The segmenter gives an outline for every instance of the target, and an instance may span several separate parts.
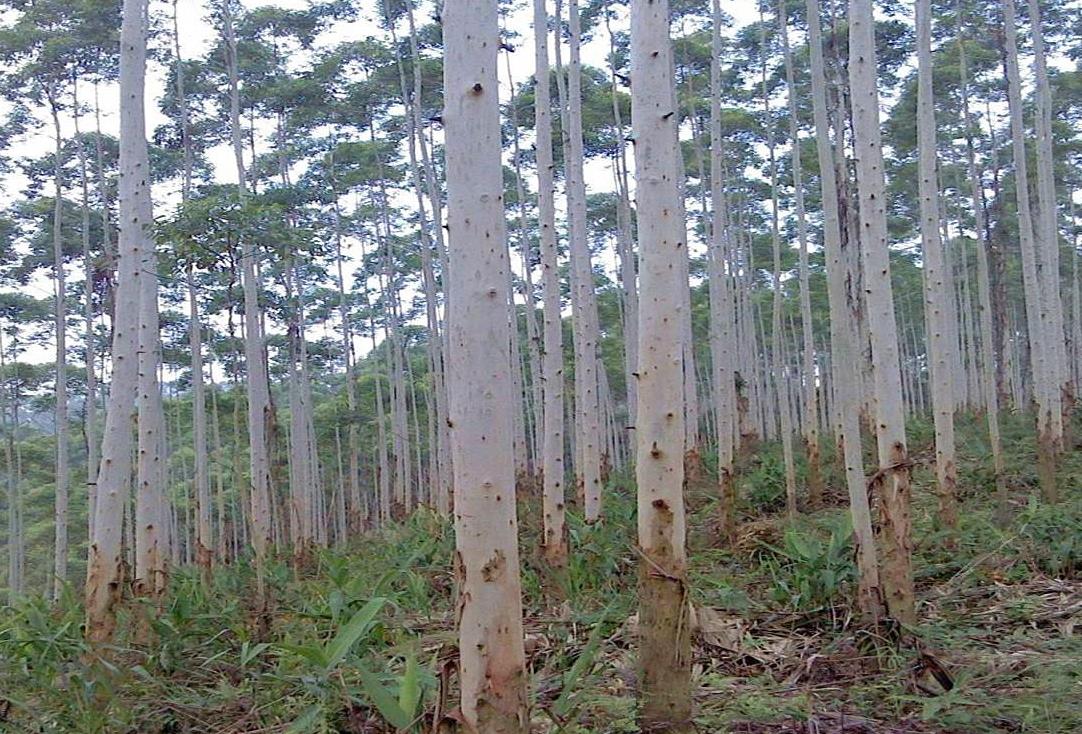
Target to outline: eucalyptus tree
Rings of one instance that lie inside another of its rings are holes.
[[[770,90],[768,84],[768,49],[766,31],[767,25],[760,8],[760,43],[761,85],[763,108],[763,123],[768,154],[768,172],[770,187],[771,248],[773,265],[772,276],[772,294],[770,366],[780,426],[780,437],[782,445],[787,509],[790,516],[797,514],[797,495],[795,462],[792,440],[793,427],[789,399],[788,371],[782,351],[782,247],[781,243],[777,160],[773,129],[775,124],[770,103]]]
[[[245,349],[250,474],[252,542],[256,558],[258,592],[261,600],[265,600],[264,573],[271,537],[271,473],[268,437],[268,425],[272,410],[264,344],[262,314],[259,296],[260,284],[256,269],[257,247],[252,237],[245,237],[242,242],[242,277],[244,301]],[[245,167],[243,131],[241,127],[240,86],[238,47],[235,33],[233,0],[222,0],[219,13],[228,86],[229,127],[237,175],[237,193],[242,205],[248,194],[248,181]]]
[[[879,469],[876,479],[881,498],[882,582],[889,613],[900,623],[912,623],[916,619],[911,557],[912,547],[910,509],[911,479],[901,392],[897,329],[887,239],[886,202],[878,102],[875,30],[871,0],[849,0],[849,72],[860,223],[860,244],[871,340]]]
[[[1047,255],[1038,241],[1030,193],[1018,57],[1017,24],[1015,0],[1002,0],[1010,124],[1023,280],[1033,402],[1036,412],[1038,469],[1042,492],[1047,499],[1057,495],[1056,482],[1057,424],[1061,422],[1061,395],[1056,380],[1057,371],[1054,365],[1057,351],[1052,340],[1056,338],[1049,306],[1051,297],[1043,292],[1048,285],[1041,280],[1042,269],[1048,267]]]
[[[1064,429],[1064,409],[1069,410],[1073,399],[1065,349],[1064,317],[1061,297],[1059,207],[1056,190],[1052,128],[1052,90],[1049,78],[1043,16],[1049,11],[1037,0],[1029,0],[1028,5],[1033,52],[1034,100],[1034,121],[1037,185],[1036,189],[1037,221],[1034,226],[1036,245],[1042,252],[1038,274],[1041,279],[1041,293],[1048,316],[1047,348],[1051,351],[1048,388],[1051,399],[1052,448],[1057,454],[1063,451]],[[1047,500],[1058,500],[1058,490],[1047,482],[1043,492]]]
[[[710,91],[710,173],[712,214],[708,255],[710,314],[710,339],[718,460],[719,500],[719,534],[729,543],[735,537],[735,494],[736,404],[733,337],[734,305],[729,267],[732,248],[728,218],[728,200],[723,170],[723,129],[721,89],[722,81],[721,56],[723,52],[722,33],[723,18],[719,0],[712,0]]]
[[[542,375],[544,406],[543,411],[543,453],[542,470],[543,492],[543,549],[548,563],[558,568],[566,564],[568,551],[565,518],[564,415],[563,337],[555,219],[554,174],[550,74],[548,54],[548,29],[549,19],[545,0],[533,0],[533,27],[535,43],[535,99],[536,159],[538,186],[539,243],[543,305],[543,336]]]
[[[525,734],[529,727],[518,552],[514,470],[511,441],[512,409],[508,323],[506,315],[507,259],[497,72],[499,37],[497,3],[493,0],[469,0],[444,6],[444,80],[449,251],[448,380],[455,495],[456,574],[459,588],[458,622],[461,711],[465,724],[483,734]]]
[[[852,308],[848,294],[842,248],[842,228],[835,157],[828,118],[827,91],[819,1],[807,0],[808,41],[810,56],[811,89],[822,204],[822,243],[826,258],[834,407],[833,412],[834,431],[839,443],[839,461],[843,466],[853,524],[858,576],[858,607],[865,616],[874,620],[879,614],[881,605],[879,571],[863,462],[859,416],[860,400],[858,389],[856,345],[852,343],[853,332],[850,327]]]
[[[585,501],[585,516],[588,523],[601,520],[602,483],[601,466],[600,403],[598,393],[598,360],[597,356],[598,322],[596,298],[590,252],[587,244],[586,191],[584,174],[583,105],[581,49],[581,17],[577,0],[568,0],[569,54],[566,89],[561,104],[568,217],[568,234],[571,270],[575,372],[576,479]],[[562,70],[558,69],[558,78],[562,80]],[[558,58],[560,40],[557,36]],[[561,3],[557,2],[558,17]]]
[[[797,234],[799,250],[799,301],[802,341],[802,374],[804,389],[804,412],[803,435],[807,458],[808,504],[813,508],[822,501],[823,483],[820,467],[819,415],[820,411],[819,391],[817,387],[815,337],[812,316],[808,243],[808,233],[799,130],[798,104],[794,65],[789,40],[786,2],[778,2],[778,17],[782,46],[788,102],[789,129],[794,207],[797,220]]]
[[[639,658],[641,702],[640,721],[643,731],[693,732],[691,716],[690,613],[687,582],[686,525],[683,494],[685,441],[683,376],[684,356],[682,320],[689,318],[680,290],[687,288],[682,268],[673,264],[686,259],[687,235],[682,216],[677,122],[668,1],[633,0],[631,6],[632,129],[634,142],[640,264],[639,345],[639,380],[636,464],[639,545],[642,555],[639,578]]]
[[[144,91],[146,59],[146,4],[140,0],[124,0],[121,34],[121,166],[117,302],[114,324],[112,358],[113,366],[103,441],[94,533],[89,546],[86,590],[87,636],[92,641],[101,643],[111,639],[116,627],[116,608],[122,588],[121,537],[122,510],[128,498],[131,469],[132,427],[131,413],[135,398],[140,368],[138,355],[144,252],[151,247],[150,229],[153,219],[150,189],[150,176],[145,129]]]
[[[203,328],[200,301],[196,281],[194,253],[190,253],[188,261],[184,266],[188,305],[188,345],[190,352],[190,362],[192,405],[192,436],[194,455],[194,486],[197,504],[196,549],[196,560],[202,571],[204,583],[209,584],[215,545],[213,533],[208,438],[207,409],[203,352]],[[197,152],[192,133],[192,114],[188,96],[187,73],[179,27],[179,0],[174,0],[172,9],[173,77],[182,164],[181,179],[181,209],[186,206],[191,196]]]
[[[937,172],[937,153],[931,41],[932,23],[930,0],[916,0],[916,17],[918,72],[918,98],[917,127],[919,166],[920,232],[922,243],[925,305],[930,363],[935,436],[937,486],[939,495],[939,519],[950,528],[957,524],[956,492],[957,484],[954,426],[955,398],[953,394],[949,338],[950,330],[948,299],[952,298],[953,285],[948,279],[948,273],[940,227],[940,194]]]

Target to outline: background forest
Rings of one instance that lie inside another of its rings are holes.
[[[0,731],[25,732],[1069,732],[1082,730],[1079,699],[1082,532],[1077,398],[1082,390],[1082,285],[1077,208],[1082,201],[1082,6],[1072,0],[787,0],[517,1],[0,0],[0,546]]]

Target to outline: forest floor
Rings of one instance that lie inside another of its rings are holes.
[[[735,548],[718,548],[713,536],[713,481],[706,479],[688,488],[696,709],[698,731],[756,734],[863,734],[1015,732],[1070,733],[1082,730],[1082,584],[1082,452],[1071,450],[1061,471],[1065,500],[1054,507],[1034,502],[1033,448],[1022,427],[1008,424],[1012,524],[996,526],[981,427],[970,422],[959,431],[962,520],[954,533],[936,527],[930,471],[916,470],[914,556],[921,624],[911,629],[863,626],[850,605],[854,568],[842,492],[833,489],[824,508],[787,521],[779,452],[767,446],[742,462],[740,488],[744,522]],[[454,719],[453,535],[448,523],[424,510],[344,551],[322,551],[303,574],[280,562],[270,570],[271,613],[255,614],[250,570],[218,569],[208,590],[192,570],[179,570],[150,645],[131,642],[145,609],[128,604],[117,644],[99,656],[81,639],[82,608],[72,596],[53,610],[38,600],[0,609],[0,732],[267,733],[437,731],[433,722]],[[610,479],[603,525],[587,528],[571,514],[572,562],[561,579],[549,577],[536,552],[540,500],[530,491],[521,492],[523,583],[534,732],[635,732],[635,591],[637,575],[633,489],[625,476]],[[918,424],[910,440],[916,455],[931,444],[930,428]]]

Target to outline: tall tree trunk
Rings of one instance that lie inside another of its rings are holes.
[[[355,359],[352,321],[345,283],[344,269],[342,228],[338,195],[334,195],[333,210],[336,272],[338,292],[339,317],[341,321],[347,402],[347,407],[349,412],[347,441],[348,455],[348,476],[346,483],[350,500],[347,526],[348,532],[360,532],[363,514],[360,486],[360,465],[357,423],[359,418],[356,388]],[[333,152],[330,157],[331,179],[330,186],[334,187]]]
[[[819,406],[816,370],[815,346],[810,295],[810,281],[808,255],[808,236],[804,196],[799,123],[793,65],[788,34],[788,24],[785,2],[779,2],[778,7],[788,95],[789,120],[791,145],[791,158],[795,211],[797,219],[799,250],[799,270],[801,329],[803,342],[802,357],[802,367],[805,403],[804,439],[807,461],[808,505],[814,509],[822,502],[823,484],[820,467],[820,442],[818,430]]]
[[[1051,425],[1056,453],[1063,451],[1063,412],[1069,411],[1074,400],[1067,368],[1060,271],[1059,214],[1054,173],[1052,130],[1052,92],[1048,76],[1041,3],[1037,0],[1028,0],[1029,15],[1033,45],[1033,66],[1035,82],[1035,122],[1038,217],[1034,232],[1038,246],[1043,253],[1043,265],[1038,274],[1041,279],[1041,291],[1048,316],[1047,326],[1049,330],[1047,345],[1051,352],[1049,376],[1049,391],[1053,391]],[[1055,493],[1047,499],[1055,499]]]
[[[1042,493],[1047,500],[1053,500],[1058,494],[1056,483],[1056,421],[1060,411],[1059,389],[1055,382],[1056,349],[1051,340],[1055,338],[1048,308],[1048,301],[1042,291],[1046,284],[1042,282],[1041,271],[1047,265],[1035,233],[1029,189],[1018,58],[1015,0],[1003,0],[1005,44],[1012,140],[1026,316],[1030,361],[1033,384],[1033,397],[1037,412],[1038,470]]]
[[[538,217],[543,309],[543,329],[542,378],[544,403],[543,416],[543,453],[542,466],[543,488],[543,549],[547,562],[557,569],[566,565],[568,552],[565,516],[564,411],[563,337],[555,223],[554,167],[553,157],[550,73],[548,51],[548,17],[545,0],[533,0],[533,25],[535,41],[535,101],[536,159],[538,182]]]
[[[264,571],[271,539],[271,477],[268,426],[273,420],[264,344],[262,313],[259,297],[260,283],[256,268],[257,248],[251,236],[242,239],[242,278],[244,303],[245,359],[247,370],[247,406],[249,442],[251,518],[250,541],[254,549],[257,578],[258,605],[262,607],[266,602]],[[238,180],[238,194],[243,204],[247,196],[247,179],[244,163],[244,144],[240,116],[240,97],[237,47],[229,1],[223,4],[223,30],[228,68],[230,101],[230,130]]]
[[[849,74],[853,113],[854,141],[859,201],[864,280],[872,345],[879,469],[876,482],[881,498],[881,535],[883,542],[883,563],[881,576],[889,612],[899,623],[910,624],[916,620],[911,562],[910,465],[906,443],[904,410],[902,406],[897,334],[887,238],[885,188],[877,87],[877,70],[872,0],[849,0]]]
[[[374,373],[377,429],[378,481],[378,517],[381,525],[391,520],[391,476],[386,436],[386,423],[382,384],[383,380],[379,366],[381,361],[378,354],[378,334],[375,320],[374,309],[370,307],[366,281],[361,287],[362,299],[362,310],[369,312],[369,324],[372,341],[372,352],[376,357],[375,362],[376,368]],[[361,252],[361,262],[365,260],[364,248],[362,243]]]
[[[7,582],[9,604],[14,605],[22,590],[22,572],[21,568],[22,542],[19,512],[21,504],[19,493],[19,474],[15,457],[18,406],[16,391],[17,382],[13,380],[11,384],[12,395],[9,397],[7,389],[0,387],[0,420],[5,430],[4,442],[7,495],[7,508],[8,530],[7,540],[8,568]],[[3,341],[3,329],[0,327],[0,375],[7,375],[6,362]],[[7,421],[9,403],[11,407],[12,422],[9,426]]]
[[[87,638],[98,643],[111,640],[116,624],[116,607],[122,588],[121,538],[124,508],[128,500],[132,458],[132,414],[138,382],[139,308],[144,251],[151,246],[149,231],[153,221],[150,191],[150,173],[145,133],[144,90],[146,50],[146,8],[144,0],[124,0],[121,39],[120,229],[119,233],[117,303],[114,321],[112,357],[113,365],[103,440],[94,536],[90,542],[86,586]]]
[[[459,597],[458,614],[461,709],[465,725],[483,734],[524,734],[528,729],[525,668],[511,430],[514,402],[511,387],[506,281],[507,259],[497,72],[498,12],[495,0],[466,0],[444,6],[444,69],[449,251],[449,292],[453,295],[448,312],[449,347],[448,378],[455,493],[456,567]]]
[[[423,145],[421,101],[423,92],[421,64],[412,5],[407,10],[410,34],[409,38],[413,71],[412,91],[407,86],[404,66],[398,62],[403,103],[409,111],[409,133],[407,144],[411,176],[418,209],[422,273],[428,333],[427,350],[436,426],[446,426],[446,393],[444,371],[443,342],[437,308],[438,300],[438,288],[433,260],[433,248],[425,202],[421,168],[417,153],[418,144]],[[440,513],[448,513],[450,498],[447,489],[447,478],[442,475],[448,468],[440,456],[446,453],[446,437],[444,431],[433,431],[434,444],[429,447],[434,473],[429,479],[429,486],[435,490],[435,506]],[[434,201],[432,206],[434,213],[440,204]]]
[[[879,616],[881,608],[879,573],[870,508],[863,465],[859,416],[861,407],[857,361],[858,347],[853,342],[854,333],[850,326],[852,312],[846,286],[846,270],[842,248],[842,224],[838,198],[834,149],[830,137],[827,108],[823,48],[818,0],[807,0],[808,40],[810,51],[812,96],[823,211],[823,245],[826,257],[828,298],[830,315],[831,377],[833,391],[824,391],[834,396],[834,430],[840,444],[839,457],[843,465],[850,504],[858,571],[858,607],[864,616],[874,621]]]
[[[734,365],[735,316],[730,273],[726,262],[732,249],[729,238],[728,206],[723,169],[723,154],[721,93],[722,15],[719,0],[712,0],[712,41],[710,103],[710,170],[712,215],[708,256],[710,309],[710,341],[715,414],[717,426],[719,498],[719,534],[727,543],[735,540],[736,523],[734,462],[735,458],[735,424],[737,418]]]
[[[101,446],[98,438],[96,352],[96,341],[94,329],[94,300],[95,266],[91,251],[91,246],[88,162],[84,141],[80,132],[80,106],[78,94],[78,79],[73,81],[73,117],[79,163],[81,195],[81,228],[84,271],[84,355],[86,384],[84,406],[84,429],[87,452],[87,506],[88,538],[92,538],[97,489],[97,472],[99,467]]]
[[[536,313],[536,296],[532,277],[533,265],[532,248],[528,230],[526,190],[522,174],[522,158],[519,136],[519,124],[516,105],[510,105],[510,123],[512,130],[513,155],[516,189],[516,207],[518,211],[518,237],[523,270],[524,284],[525,318],[529,367],[529,398],[526,402],[527,413],[535,432],[535,440],[531,442],[528,468],[531,472],[536,471],[535,465],[540,456],[536,434],[540,433],[538,427],[542,420],[542,401],[540,373],[540,343]],[[510,56],[508,51],[505,55],[506,71],[509,85],[514,89]],[[512,340],[517,343],[518,333],[513,331]],[[512,316],[515,308],[512,299]]]
[[[672,264],[686,258],[686,232],[682,216],[677,155],[678,123],[667,0],[632,0],[631,8],[632,122],[636,167],[641,294],[639,317],[639,413],[636,421],[637,449],[638,538],[642,556],[639,577],[640,688],[642,700],[640,728],[644,731],[693,732],[691,712],[690,606],[688,600],[685,515],[683,495],[685,442],[683,374],[683,319],[689,319],[680,290],[689,287],[681,267]]]
[[[776,151],[773,132],[774,122],[769,101],[767,55],[762,53],[761,80],[764,123],[767,140],[771,194],[771,239],[773,259],[770,364],[773,387],[773,398],[778,407],[784,468],[787,512],[791,518],[798,512],[795,461],[792,440],[793,427],[788,407],[788,382],[785,376],[785,366],[782,354],[782,274]],[[765,49],[766,23],[760,8],[760,45]]]
[[[632,214],[630,202],[628,160],[624,121],[617,94],[616,50],[616,37],[611,28],[611,12],[606,12],[604,16],[610,42],[611,84],[611,101],[616,130],[617,151],[614,175],[617,192],[617,244],[620,261],[620,282],[623,294],[624,312],[624,356],[627,409],[627,443],[631,448],[635,445],[634,421],[637,414],[638,314],[639,302],[637,280],[637,271],[632,228]]]
[[[585,517],[588,524],[601,519],[602,483],[600,473],[601,460],[600,409],[597,372],[599,365],[597,350],[598,319],[593,274],[588,242],[585,181],[583,172],[584,156],[581,80],[581,32],[578,0],[568,0],[570,57],[567,69],[566,102],[560,101],[564,110],[564,157],[568,211],[568,232],[571,267],[572,318],[575,359],[575,424],[580,438],[576,446],[576,480],[585,501]]]
[[[972,130],[974,126],[970,111],[966,45],[962,30],[964,26],[963,15],[959,6],[958,18],[959,52],[959,66],[963,119],[966,131],[966,145],[968,172],[971,186],[971,203],[974,215],[977,259],[977,284],[979,308],[978,316],[980,353],[980,367],[992,460],[992,465],[997,497],[997,512],[1001,522],[1005,522],[1008,510],[1008,501],[999,424],[1000,392],[996,379],[997,369],[994,345],[993,319],[988,252],[990,247],[982,202],[983,176],[977,164]]]
[[[161,348],[158,305],[157,259],[154,242],[151,236],[141,252],[143,276],[140,281],[138,379],[138,446],[135,536],[136,553],[134,593],[157,599],[165,589],[168,551],[167,505],[164,494],[166,465],[164,447],[166,427],[159,381],[159,368],[161,364]]]
[[[54,511],[54,561],[51,596],[54,602],[59,599],[67,579],[69,495],[69,439],[66,340],[67,319],[66,312],[66,278],[63,247],[63,198],[62,139],[58,105],[58,91],[50,84],[47,92],[54,128],[55,141],[54,158],[54,201],[52,231],[54,288],[55,362],[55,428],[56,446]]]
[[[197,506],[196,559],[202,571],[204,584],[209,585],[215,545],[213,534],[207,430],[207,414],[202,355],[202,326],[193,264],[189,263],[186,269],[186,281],[189,305],[189,340],[193,411],[192,416],[194,463],[194,476]],[[173,35],[176,64],[176,91],[179,105],[183,154],[182,206],[190,196],[194,158],[192,148],[183,59],[181,51],[178,17],[178,0],[173,0]]]
[[[948,300],[953,298],[953,284],[948,280],[949,272],[939,228],[940,215],[932,65],[931,35],[932,29],[930,0],[916,0],[916,21],[918,64],[918,91],[917,132],[919,163],[919,187],[924,286],[924,298],[931,378],[936,458],[936,473],[939,502],[938,520],[951,529],[957,525],[956,489],[957,485],[954,426],[955,400],[952,383],[954,374],[950,362],[950,333]]]

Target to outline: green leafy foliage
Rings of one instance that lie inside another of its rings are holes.
[[[773,555],[763,559],[763,564],[773,578],[772,594],[774,599],[793,608],[808,611],[828,606],[838,601],[842,593],[856,577],[851,544],[852,527],[847,516],[831,521],[826,528],[829,534],[824,540],[817,528],[804,526],[787,528],[784,533],[782,547],[776,547],[764,542],[762,546]]]

